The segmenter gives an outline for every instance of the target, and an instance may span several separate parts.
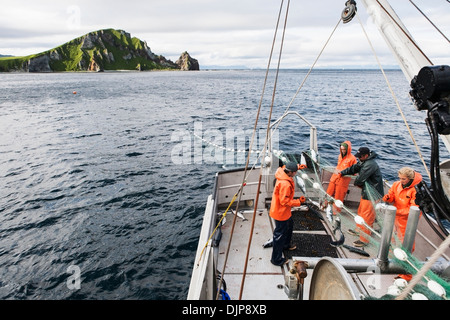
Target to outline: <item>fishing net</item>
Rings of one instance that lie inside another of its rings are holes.
[[[305,151],[299,154],[288,154],[279,150],[272,152],[279,160],[280,166],[289,162],[295,162],[298,164],[303,164],[308,167],[303,170],[299,170],[294,179],[296,183],[296,187],[304,193],[306,198],[320,207],[325,211],[325,218],[330,221],[331,226],[336,226],[336,217],[339,217],[341,231],[345,234],[347,241],[356,241],[360,237],[357,235],[349,235],[349,229],[360,233],[362,232],[357,226],[355,219],[360,223],[358,219],[358,207],[356,203],[341,202],[328,195],[324,187],[321,182],[324,174],[332,175],[335,171],[335,166],[318,156],[315,152]],[[366,183],[365,188],[366,192],[374,210],[375,218],[373,225],[363,224],[368,231],[363,234],[365,239],[370,243],[362,249],[372,257],[376,257],[379,251],[385,220],[386,205],[383,205],[382,200],[383,195],[378,193],[370,184]],[[450,283],[433,272],[429,270],[424,277],[422,283],[415,286],[412,293],[405,299],[414,299],[413,294],[416,299],[421,294],[428,299],[433,300],[443,299],[450,296]],[[405,274],[415,275],[423,265],[423,262],[419,261],[410,253],[402,247],[402,238],[394,227],[388,256],[389,260],[405,269]],[[427,285],[431,280],[438,283],[445,293],[440,295],[429,289]],[[401,248],[407,253],[407,258],[403,261],[398,259],[393,253],[395,248]],[[330,210],[323,206],[326,199],[329,205],[335,205],[339,207],[341,213],[329,215]],[[397,296],[389,293],[379,298],[368,297],[365,299],[380,299],[387,300],[395,298]],[[399,288],[400,293],[403,288]]]
[[[444,279],[429,269],[422,278],[422,279],[426,286],[419,284],[414,287],[414,291],[424,294],[428,298],[433,300],[437,299],[441,299],[444,297],[450,297],[450,282],[446,281],[449,279]],[[423,262],[419,261],[415,256],[403,247],[399,246],[394,250],[401,250],[405,257],[404,259],[401,259],[396,255],[394,253],[392,258],[395,263],[402,266],[409,274],[415,275],[423,266]],[[442,291],[440,294],[436,294],[436,290],[431,290],[432,282],[437,283]]]

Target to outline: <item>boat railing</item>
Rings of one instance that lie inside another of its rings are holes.
[[[205,300],[213,299],[215,285],[214,280],[215,279],[214,270],[212,243],[210,236],[214,227],[214,222],[215,202],[211,194],[208,198],[199,239],[199,245],[197,249],[188,295],[187,300]]]
[[[317,128],[310,122],[304,117],[296,111],[290,111],[283,114],[283,115],[270,125],[270,129],[272,130],[276,130],[281,122],[289,115],[293,115],[296,116],[306,123],[310,129],[310,149],[315,151],[317,154],[318,150],[317,132]],[[271,143],[269,143],[269,148],[271,148]]]

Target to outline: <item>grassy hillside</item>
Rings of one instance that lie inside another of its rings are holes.
[[[53,49],[40,53],[23,57],[6,57],[0,58],[0,72],[19,71],[40,72],[63,71],[91,71],[114,70],[143,70],[166,69],[180,69],[177,65],[161,56],[153,54],[147,44],[139,39],[131,36],[123,30],[106,29],[89,33],[81,37],[75,39]]]
[[[29,56],[25,57],[0,57],[0,72],[14,71],[16,70],[18,71],[22,69],[22,65],[32,57],[33,56]]]

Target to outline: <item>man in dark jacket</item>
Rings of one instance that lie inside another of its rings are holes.
[[[361,200],[358,209],[358,215],[363,218],[366,224],[372,228],[375,218],[375,210],[372,204],[371,200],[375,201],[381,198],[384,194],[382,175],[379,167],[375,160],[377,154],[366,147],[361,147],[355,155],[356,158],[359,158],[360,162],[339,172],[343,175],[349,175],[358,174],[355,180],[354,184],[362,189],[361,194]],[[367,245],[369,241],[364,235],[365,234],[370,235],[370,230],[362,225],[357,225],[360,231],[360,239],[354,242],[354,246],[363,247]],[[350,233],[356,233],[355,231],[349,230]]]

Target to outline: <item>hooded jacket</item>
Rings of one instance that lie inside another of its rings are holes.
[[[352,175],[358,173],[358,175],[354,181],[354,185],[362,188],[361,197],[366,200],[377,200],[383,196],[384,194],[382,175],[378,165],[374,159],[378,156],[373,150],[369,156],[367,160],[359,162],[348,168],[341,171],[341,175]],[[375,199],[371,199],[369,196],[371,190],[368,190],[368,185],[375,190],[378,194]]]
[[[416,195],[416,191],[415,186],[422,180],[422,176],[419,172],[415,172],[414,178],[411,184],[404,188],[399,180],[394,182],[392,186],[389,190],[387,194],[383,197],[383,201],[391,203],[397,208],[396,216],[409,214],[409,210],[411,206],[419,206],[415,203]]]
[[[357,161],[355,157],[352,153],[352,148],[351,143],[352,142],[348,141],[343,142],[347,145],[347,153],[343,158],[341,151],[339,154],[338,160],[336,168],[339,171],[341,171],[352,166],[353,165],[357,163]],[[335,184],[341,183],[348,186],[349,183],[351,179],[351,177],[339,177],[341,176],[336,173],[332,175],[330,179],[330,183],[337,183]],[[343,179],[340,181],[338,180]]]
[[[294,199],[295,187],[293,178],[289,177],[284,171],[284,167],[279,167],[275,174],[276,183],[274,188],[270,210],[270,216],[274,219],[280,221],[284,221],[288,220],[291,216],[291,207],[301,206],[301,201],[298,199]]]

